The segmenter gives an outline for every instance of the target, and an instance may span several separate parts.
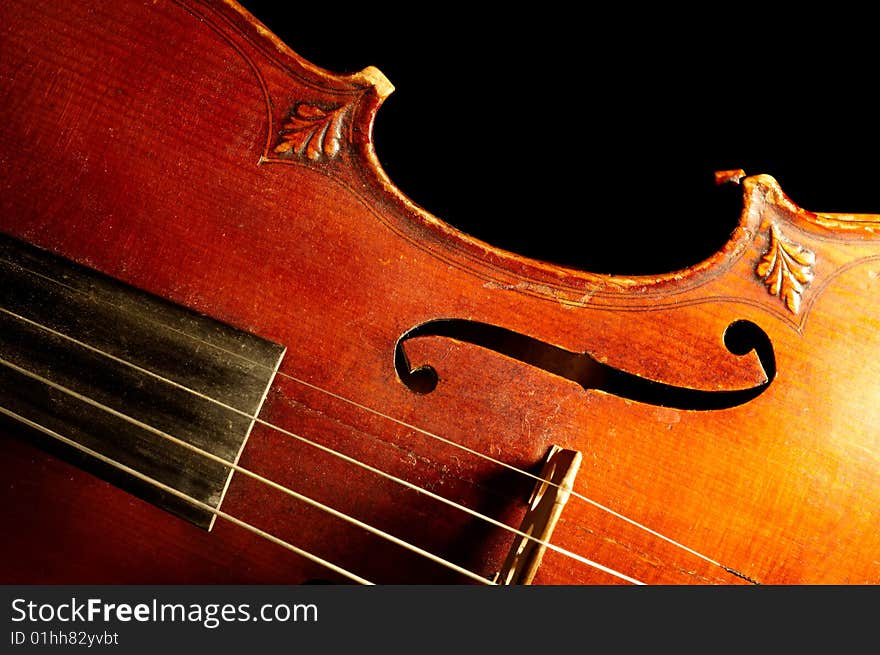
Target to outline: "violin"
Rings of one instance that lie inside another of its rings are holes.
[[[718,188],[736,193],[738,218],[723,243],[701,261],[667,273],[599,274],[495,246],[447,223],[406,195],[381,166],[374,137],[376,118],[394,86],[377,67],[336,74],[305,59],[234,1],[57,2],[4,2],[0,46],[2,179],[0,183],[0,513],[8,530],[0,548],[1,579],[8,584],[240,584],[329,582],[371,584],[874,584],[880,581],[880,536],[875,527],[880,499],[880,239],[876,214],[810,211],[797,204],[770,174],[731,169],[713,171]]]

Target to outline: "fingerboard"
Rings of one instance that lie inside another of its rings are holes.
[[[92,270],[0,234],[0,407],[5,415],[31,427],[24,432],[43,447],[141,498],[208,530],[217,516],[203,504],[218,510],[237,463],[286,348],[131,287]],[[198,502],[194,503],[163,489],[164,485]],[[83,448],[63,443],[52,435],[61,435]]]

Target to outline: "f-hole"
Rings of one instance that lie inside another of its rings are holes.
[[[743,320],[732,322],[724,331],[723,342],[728,351],[740,357],[754,350],[766,376],[765,381],[753,387],[736,390],[712,391],[678,387],[640,377],[600,362],[587,353],[575,353],[499,326],[462,319],[438,319],[418,325],[400,336],[395,349],[394,362],[398,378],[414,393],[423,394],[432,393],[440,381],[436,371],[430,364],[412,368],[405,351],[405,343],[414,338],[431,336],[448,338],[486,348],[577,383],[585,389],[599,390],[642,403],[687,410],[716,410],[734,407],[751,401],[767,389],[777,374],[774,349],[768,335],[754,323]]]

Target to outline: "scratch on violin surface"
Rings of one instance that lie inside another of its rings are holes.
[[[657,407],[654,412],[654,418],[660,423],[665,423],[670,427],[674,424],[680,423],[681,419],[680,411],[673,408],[661,407]]]
[[[510,284],[500,283],[493,280],[488,280],[483,284],[483,288],[487,289],[507,291],[522,292],[539,295],[546,298],[557,301],[562,307],[571,309],[574,306],[583,306],[592,297],[593,293],[589,292],[580,299],[576,300],[571,298],[561,290],[552,288],[548,285],[525,281],[522,281],[515,284]]]

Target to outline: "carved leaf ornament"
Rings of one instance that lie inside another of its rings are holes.
[[[325,157],[332,160],[341,150],[342,126],[350,105],[340,105],[327,109],[315,104],[299,102],[291,110],[288,119],[280,133],[280,142],[274,149],[276,154],[304,156],[313,161]]]
[[[775,226],[771,226],[769,244],[756,269],[756,274],[762,278],[770,294],[779,297],[793,314],[799,313],[802,294],[813,278],[812,266],[815,262],[815,256],[813,252],[782,237]]]

